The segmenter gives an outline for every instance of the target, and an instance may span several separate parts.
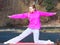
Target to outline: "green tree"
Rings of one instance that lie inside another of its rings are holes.
[[[52,11],[50,10],[54,9],[55,6],[54,1],[55,0],[44,0],[43,2],[43,6],[45,6],[47,11]]]

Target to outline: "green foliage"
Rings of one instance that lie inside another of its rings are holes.
[[[45,6],[47,11],[51,11],[54,7],[56,5],[52,2],[54,2],[54,0],[44,0],[43,2],[43,6]]]
[[[47,5],[46,9],[47,11],[51,11],[54,7],[53,5]]]

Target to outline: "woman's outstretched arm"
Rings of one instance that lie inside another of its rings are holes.
[[[10,16],[8,16],[9,18],[14,19],[18,19],[22,18],[20,19],[27,18],[27,13],[22,13],[24,14],[14,14]]]
[[[56,12],[47,12],[39,11],[40,16],[51,16],[56,15]]]

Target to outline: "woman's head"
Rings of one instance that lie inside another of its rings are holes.
[[[31,5],[30,7],[29,5],[29,12],[34,12],[36,9],[35,5]]]

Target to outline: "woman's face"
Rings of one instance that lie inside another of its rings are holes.
[[[34,12],[35,9],[33,7],[29,7],[29,12]]]

